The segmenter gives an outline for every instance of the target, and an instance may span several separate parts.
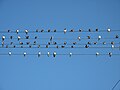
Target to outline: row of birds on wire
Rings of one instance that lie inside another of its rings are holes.
[[[23,55],[25,57],[27,55],[37,55],[39,57],[43,55],[47,55],[49,58],[51,56],[56,57],[58,55],[68,55],[70,57],[76,55],[94,55],[99,56],[108,55],[110,57],[113,55],[120,55],[120,54],[114,54],[111,52],[107,52],[109,53],[104,54],[97,52],[94,54],[82,54],[84,53],[80,54],[76,54],[71,52],[69,53],[63,53],[65,54],[61,53],[62,54],[58,53],[57,55],[57,52],[53,51],[55,52],[51,53],[49,51],[46,53],[41,53],[39,50],[39,52],[35,54],[31,54],[26,52],[20,53],[13,53],[10,51],[7,53],[1,53],[0,55],[10,55],[8,56],[15,55]]]
[[[51,41],[54,39],[61,40],[65,39],[63,40],[70,40],[75,38],[55,38],[52,36],[48,38],[41,38],[37,36],[34,36],[34,38],[30,38],[30,36],[26,35],[28,36],[22,37],[20,35],[16,37],[11,36],[8,38],[7,39],[5,35],[4,34],[1,38],[3,42],[6,38],[6,40],[9,39],[17,39],[18,41],[22,39],[42,39],[40,40],[49,39]],[[99,40],[104,39],[119,39],[119,35],[116,35],[112,38],[102,38],[102,36],[100,35],[96,38],[91,38],[91,36],[87,35],[89,36],[84,37],[84,38],[80,36],[79,36],[74,39],[78,39],[79,41],[83,39],[95,39]]]
[[[120,30],[112,30],[109,28],[105,30],[100,30],[97,28],[94,30],[91,29],[85,30],[82,29],[76,30],[73,29],[69,30],[65,28],[64,29],[63,31],[58,31],[55,29],[53,30],[49,29],[45,31],[43,28],[42,30],[36,29],[35,31],[31,31],[30,29],[30,31],[27,29],[23,30],[25,31],[21,31],[18,29],[15,31],[10,30],[4,31],[0,31],[0,33],[18,33],[16,34],[20,33],[24,33],[29,34],[27,33],[32,33],[39,32],[37,33],[41,32],[40,33],[46,32],[50,33],[48,32],[60,32],[58,33],[62,32],[61,33],[63,32],[64,34],[68,32],[111,32],[120,31]]]

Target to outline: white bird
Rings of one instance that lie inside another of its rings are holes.
[[[2,36],[2,40],[4,41],[5,40],[5,36]]]
[[[66,27],[64,30],[64,33],[68,32],[67,31]]]
[[[109,27],[107,30],[109,33],[111,31]]]
[[[81,38],[79,35],[78,38],[79,42]]]
[[[10,52],[12,51],[8,52],[9,55],[13,54]]]
[[[50,56],[50,52],[48,52],[47,54],[48,58]]]
[[[28,30],[25,30],[25,33],[28,34]]]
[[[98,40],[99,40],[103,37],[100,36],[98,36]]]
[[[19,32],[19,30],[16,30],[17,35]]]
[[[69,53],[69,57],[73,56],[72,55],[72,53]]]
[[[22,53],[24,54],[24,58],[25,57],[27,53],[26,52]]]
[[[58,53],[54,52],[53,55],[53,57],[56,57],[56,54]]]
[[[112,53],[110,52],[108,54],[110,58],[112,55]]]
[[[112,45],[111,47],[114,48],[116,46]]]
[[[20,38],[22,37],[18,36],[18,40],[20,40]]]
[[[100,55],[99,54],[99,52],[96,52],[96,56]]]
[[[40,57],[41,53],[42,52],[38,52],[38,57]]]

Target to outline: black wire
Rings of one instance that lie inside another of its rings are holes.
[[[114,90],[116,86],[117,86],[120,81],[120,80],[118,80],[113,87],[112,90]]]
[[[90,47],[86,48],[86,47],[74,47],[76,46],[70,47],[63,47],[59,46],[58,45],[58,50],[60,48],[66,49],[69,48],[73,49],[72,48],[76,49],[74,48],[78,49],[79,48],[85,48],[87,49],[90,48],[109,48],[114,49],[111,47]],[[47,48],[47,47],[31,47],[33,46],[29,47],[30,46],[26,47],[0,47],[1,48]],[[57,48],[57,47],[50,47],[48,46],[48,48]],[[113,47],[116,48],[120,48],[120,47]],[[21,46],[22,46],[22,45],[21,44]]]
[[[70,30],[65,33],[76,33],[89,32],[89,33],[96,32],[106,32],[110,33],[111,32],[119,32],[120,30],[112,30],[109,32],[106,30],[92,31],[94,30],[88,31],[84,31],[86,30],[81,31],[77,30],[79,31],[75,31],[71,32]],[[51,32],[45,31],[41,32],[41,30],[37,31],[39,32],[33,31],[28,31],[28,33],[59,33],[64,33],[64,31],[57,31],[56,29],[56,32],[54,31],[49,31]],[[16,33],[16,31],[9,31],[11,32],[5,31],[0,31],[0,33]],[[25,31],[20,31],[17,33],[25,33]]]

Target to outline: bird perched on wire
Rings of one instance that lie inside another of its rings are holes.
[[[48,50],[47,56],[49,57],[50,56],[50,52]]]
[[[100,55],[99,54],[99,52],[96,52],[96,56]]]
[[[64,31],[64,35],[67,31],[67,30],[65,27]]]
[[[81,38],[79,35],[78,38],[79,42]]]
[[[19,37],[18,35],[18,42],[21,38],[20,35]]]
[[[5,36],[3,34],[2,39],[3,42],[5,40]]]
[[[90,47],[86,44],[85,47],[86,48]]]
[[[23,53],[24,57],[25,57],[27,53],[25,52]]]
[[[41,55],[41,52],[38,52],[38,57],[42,56]]]
[[[73,56],[72,55],[72,53],[69,53],[69,57]]]
[[[17,35],[19,32],[19,30],[16,30]]]
[[[111,31],[109,27],[107,30],[109,33]]]
[[[28,30],[26,28],[25,33],[28,34]]]
[[[108,54],[110,58],[112,55],[112,53],[110,52]]]
[[[100,36],[98,36],[98,40],[99,40],[103,37]]]
[[[8,53],[10,57],[12,53],[12,52],[10,50]]]
[[[53,55],[53,57],[56,57],[56,54],[58,53],[54,52]]]

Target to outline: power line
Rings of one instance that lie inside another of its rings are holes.
[[[117,86],[120,81],[119,79],[112,88],[112,90],[114,90],[116,86]]]

